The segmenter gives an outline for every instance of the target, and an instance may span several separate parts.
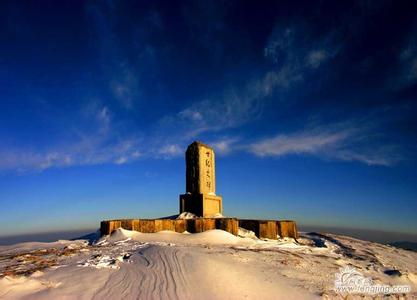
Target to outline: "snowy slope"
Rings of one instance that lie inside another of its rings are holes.
[[[165,232],[146,234],[119,229],[109,236],[103,238],[91,246],[85,241],[61,241],[53,243],[25,243],[0,248],[0,299],[161,299],[296,299],[333,298],[339,296],[334,290],[335,274],[344,266],[354,267],[365,276],[372,278],[375,283],[391,285],[406,284],[411,286],[412,292],[406,296],[410,298],[417,296],[417,253],[342,236],[327,234],[304,234],[297,242],[291,239],[260,241],[249,232],[240,231],[241,238],[220,230],[214,230],[196,234]]]

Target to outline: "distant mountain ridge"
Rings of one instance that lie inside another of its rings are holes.
[[[401,241],[397,242],[395,242],[389,243],[389,245],[406,250],[417,252],[417,242]]]

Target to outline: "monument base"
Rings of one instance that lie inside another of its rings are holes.
[[[223,211],[222,204],[222,197],[214,195],[206,194],[183,194],[178,198],[180,198],[179,202],[180,208],[180,213],[189,212],[201,217],[207,218],[208,217],[212,217],[220,213],[221,215]]]
[[[111,234],[114,231],[119,228],[136,231],[144,233],[154,233],[166,230],[182,233],[186,231],[190,233],[197,233],[209,230],[220,229],[228,232],[234,235],[238,235],[238,231],[239,223],[237,218],[197,218],[195,219],[132,219],[112,220],[102,221],[100,225],[100,232],[102,236]]]
[[[299,237],[297,227],[295,221],[283,220],[249,220],[233,218],[197,218],[195,219],[132,219],[112,220],[102,221],[100,225],[100,231],[102,236],[111,234],[115,230],[119,228],[136,231],[144,233],[153,233],[165,230],[175,231],[181,233],[186,231],[190,233],[196,233],[216,229],[224,230],[234,235],[238,235],[238,228],[240,227],[254,232],[257,237],[263,239],[273,239],[289,237],[297,239]]]

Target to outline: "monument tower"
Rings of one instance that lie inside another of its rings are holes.
[[[180,195],[180,213],[185,212],[190,212],[198,216],[205,217],[209,217],[219,213],[222,214],[222,197],[216,195],[215,168],[215,157],[213,148],[205,144],[196,141],[189,145],[186,151],[186,194]]]
[[[123,228],[129,230],[133,230],[144,233],[152,233],[167,230],[178,232],[185,232],[194,233],[217,229],[226,231],[234,235],[238,235],[238,228],[241,227],[247,230],[253,231],[258,238],[263,238],[274,239],[288,237],[298,238],[298,233],[295,221],[285,220],[270,220],[240,219],[229,217],[220,216],[215,214],[223,214],[222,203],[222,197],[216,195],[215,164],[215,155],[213,149],[209,146],[200,142],[194,142],[188,146],[186,153],[186,193],[179,196],[180,213],[187,212],[195,214],[198,218],[186,218],[179,216],[174,219],[170,217],[154,219],[126,219],[106,220],[101,222],[100,227],[101,235],[107,235],[119,228]]]

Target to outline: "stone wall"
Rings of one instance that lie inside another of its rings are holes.
[[[181,233],[185,231],[192,233],[196,233],[214,229],[224,230],[235,235],[238,235],[238,227],[253,231],[258,238],[277,239],[277,235],[282,238],[285,237],[299,238],[296,223],[288,220],[281,221],[267,220],[249,220],[243,219],[239,220],[235,218],[197,218],[195,219],[182,219],[178,220],[164,219],[132,219],[116,220],[102,221],[100,228],[101,235],[106,235],[110,234],[115,230],[119,228],[136,231],[144,233],[153,233],[165,230],[175,231]]]
[[[298,230],[295,221],[285,220],[281,220],[283,221],[277,221],[277,227],[278,235],[281,237],[288,237],[299,238]]]
[[[277,239],[277,235],[282,238],[286,237],[297,238],[299,237],[295,221],[284,220],[286,221],[264,220],[253,220],[241,219],[237,222],[239,222],[239,227],[241,227],[248,230],[253,231],[258,238]]]
[[[136,219],[114,220],[102,221],[100,227],[101,236],[110,234],[115,230],[119,228],[136,231],[144,233],[153,233],[165,230],[169,230],[181,233],[185,231],[192,233],[196,233],[214,229],[221,229],[236,235],[238,234],[238,220],[234,218],[199,218],[195,219],[183,219],[179,220],[163,219]]]

